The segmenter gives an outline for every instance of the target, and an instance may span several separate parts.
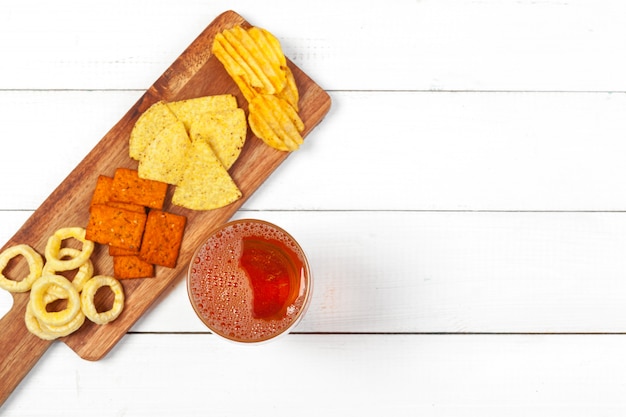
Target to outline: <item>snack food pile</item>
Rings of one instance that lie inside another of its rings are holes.
[[[268,145],[281,151],[295,151],[303,142],[301,133],[304,129],[304,125],[298,114],[299,95],[293,74],[288,66],[278,39],[266,30],[256,27],[246,29],[237,26],[219,33],[215,38],[212,51],[224,66],[226,70],[237,85],[249,104],[249,122],[251,130]]]
[[[169,184],[175,186],[171,201],[175,205],[194,210],[210,210],[223,207],[241,198],[242,194],[228,172],[238,158],[246,140],[248,124],[254,134],[268,145],[280,151],[294,151],[301,145],[304,125],[298,114],[299,95],[294,76],[287,63],[278,40],[265,29],[234,27],[217,34],[212,47],[213,54],[221,62],[248,102],[248,118],[237,104],[236,97],[229,94],[201,97],[171,102],[158,101],[151,106],[138,118],[129,138],[129,157],[138,161],[138,169],[118,168],[112,177],[99,175],[90,201],[88,224],[84,227],[67,227],[59,229],[48,239],[43,257],[30,245],[20,244],[8,248],[0,254],[0,288],[13,292],[31,292],[25,315],[25,324],[30,332],[43,339],[50,340],[69,335],[81,327],[86,318],[98,324],[106,324],[120,316],[125,300],[123,286],[119,280],[156,277],[156,266],[171,268],[176,266],[187,220],[185,216],[167,212],[163,209]],[[94,274],[94,265],[90,259],[96,243],[108,246],[108,254],[113,257],[113,276]],[[9,279],[2,273],[14,258],[28,262],[29,274],[19,279]],[[114,295],[113,307],[106,311],[98,311],[94,303],[94,296],[101,287],[108,287]],[[73,239],[81,243],[81,250],[63,244]],[[76,271],[71,281],[64,275],[64,271]]]
[[[176,186],[172,199],[173,204],[195,210],[209,210],[222,207],[235,201],[242,196],[241,192],[228,174],[228,170],[236,160],[245,142],[247,127],[244,111],[237,107],[236,98],[231,95],[215,95],[167,103],[162,101],[155,103],[140,116],[131,133],[129,141],[129,156],[139,161],[138,171],[139,177]]]
[[[87,318],[97,324],[105,324],[117,318],[123,310],[125,301],[123,288],[118,280],[110,276],[98,275],[94,276],[94,269],[90,258],[95,246],[93,242],[85,238],[85,229],[78,227],[59,228],[48,240],[45,249],[45,259],[29,245],[19,244],[8,248],[0,254],[0,287],[11,292],[30,292],[29,299],[24,318],[27,329],[32,333],[42,339],[51,340],[68,335],[79,329]],[[29,271],[28,275],[20,280],[9,279],[2,273],[11,260],[21,256],[28,263]],[[108,311],[98,312],[94,304],[94,296],[101,287],[109,287],[115,296],[113,305]],[[57,311],[48,311],[47,306],[58,300],[66,300],[66,306]],[[63,240],[74,239],[81,243],[82,248],[61,247]],[[75,276],[71,281],[59,272],[77,270]]]
[[[103,175],[99,175],[89,209],[90,215],[86,230],[86,238],[109,247],[109,255],[113,256],[114,276],[119,279],[155,277],[155,265],[173,268],[176,264],[186,222],[186,217],[162,211],[167,191],[167,183],[140,178],[136,170],[125,168],[118,168],[112,178]]]

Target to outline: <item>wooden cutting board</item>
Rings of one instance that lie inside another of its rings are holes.
[[[128,140],[130,132],[139,115],[155,102],[161,100],[172,101],[208,95],[229,93],[237,96],[238,104],[247,111],[247,103],[218,60],[211,55],[211,44],[216,33],[237,25],[250,25],[234,11],[227,11],[216,18],[148,90],[31,216],[3,248],[21,243],[29,244],[42,254],[48,237],[61,227],[78,226],[85,227],[88,219],[88,208],[97,177],[102,174],[112,176],[117,167],[137,168],[137,163],[128,157]],[[125,309],[117,320],[105,326],[96,325],[87,320],[81,329],[66,338],[60,339],[84,359],[97,360],[105,356],[162,293],[185,275],[188,263],[194,251],[207,236],[211,229],[227,221],[289,154],[272,149],[248,132],[248,138],[239,158],[229,172],[244,194],[242,199],[222,209],[204,212],[188,210],[171,204],[172,187],[170,185],[164,210],[187,216],[187,224],[177,266],[172,269],[157,266],[157,277],[123,281],[126,297]],[[10,311],[0,321],[0,406],[53,342],[41,340],[27,331],[24,322],[24,314],[30,293],[14,294],[14,303]],[[289,60],[300,92],[300,115],[306,126],[303,136],[307,135],[323,118],[330,109],[330,96]],[[92,259],[96,273],[112,275],[112,260],[103,246],[97,244]],[[13,262],[5,272],[10,276],[22,276],[28,272],[24,262]]]

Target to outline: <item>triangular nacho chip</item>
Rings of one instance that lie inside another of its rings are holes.
[[[244,110],[240,109],[229,110],[207,114],[203,117],[192,122],[189,133],[190,138],[192,141],[203,141],[208,143],[221,163],[227,170],[231,167],[238,157],[244,144],[246,138],[247,130],[246,116]]]
[[[167,105],[174,115],[184,124],[188,132],[193,121],[202,118],[208,113],[237,108],[236,96],[228,94],[218,95],[207,96],[172,102],[167,103]]]
[[[159,101],[148,108],[145,112],[140,115],[131,132],[129,142],[129,156],[134,159],[141,160],[146,149],[155,138],[157,134],[167,126],[177,121],[176,117],[164,102]]]
[[[181,179],[187,163],[187,158],[191,143],[184,126],[182,122],[178,121],[172,123],[162,130],[145,150],[143,159],[139,163],[138,170],[140,178],[149,179],[170,184],[177,184]]]
[[[225,206],[240,198],[243,195],[207,143],[203,141],[194,141],[187,160],[188,164],[181,180],[175,190],[172,199],[173,204],[195,210],[209,210]]]

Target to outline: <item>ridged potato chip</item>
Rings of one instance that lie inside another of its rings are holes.
[[[248,85],[259,93],[268,94],[273,94],[281,90],[285,83],[284,76],[282,79],[275,71],[255,45],[240,37],[240,33],[236,32],[234,28],[216,35],[214,45],[218,45],[214,50],[215,56],[230,57],[230,67],[226,69],[231,74],[240,76]],[[248,45],[244,44],[245,41]]]
[[[257,27],[251,27],[247,31],[251,38],[256,42],[259,47],[268,58],[278,63],[279,66],[284,69],[287,68],[286,59],[284,55],[279,41],[275,36],[265,29]]]
[[[278,39],[265,29],[254,27],[247,29],[237,26],[226,30],[216,35],[212,48],[213,54],[217,57],[249,103],[249,114],[248,119],[252,132],[269,146],[282,151],[294,151],[304,142],[301,133],[305,128],[298,114],[299,104],[299,93],[294,75],[288,65]]]
[[[297,150],[303,142],[300,132],[305,128],[296,111],[284,100],[272,95],[259,95],[249,104],[249,121],[251,130],[261,139],[265,141],[268,145],[280,150],[291,151]]]
[[[289,67],[286,67],[286,83],[285,87],[281,92],[277,94],[278,97],[283,99],[292,106],[295,111],[299,111],[299,92],[295,80],[293,73]]]

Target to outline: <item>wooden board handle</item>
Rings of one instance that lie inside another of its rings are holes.
[[[1,406],[45,352],[51,344],[51,341],[42,340],[30,333],[24,323],[24,316],[29,297],[28,293],[14,295],[14,302],[11,309],[0,321],[0,404]]]

